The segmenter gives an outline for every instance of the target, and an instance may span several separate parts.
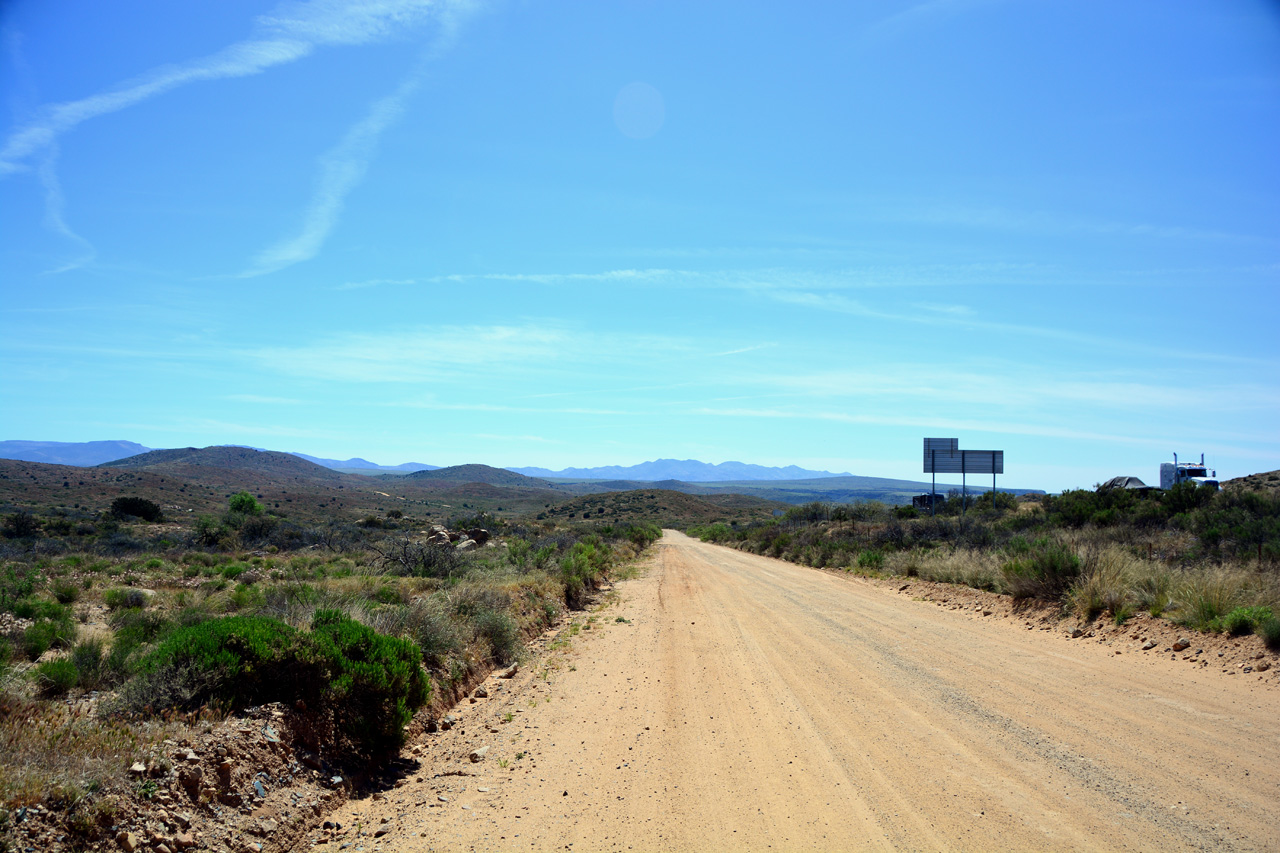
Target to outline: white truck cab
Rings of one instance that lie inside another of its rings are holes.
[[[1206,468],[1203,453],[1198,464],[1194,462],[1179,462],[1175,452],[1173,461],[1160,464],[1160,488],[1164,490],[1172,489],[1175,485],[1185,482],[1192,482],[1202,485],[1209,485],[1216,489],[1220,488],[1216,473]]]

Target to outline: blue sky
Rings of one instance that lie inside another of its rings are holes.
[[[1129,473],[1154,481],[1160,461],[1202,453],[1226,478],[1280,467],[1280,8],[1272,2],[939,0],[871,3],[446,1],[313,2],[10,0],[2,6],[4,126],[0,128],[1,438],[67,441],[127,439],[158,447],[233,443],[388,463],[593,466],[676,456],[920,478],[923,436],[957,436],[963,448],[1005,450],[1004,485],[1062,490]]]

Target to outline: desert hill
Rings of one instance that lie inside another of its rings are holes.
[[[1235,490],[1269,492],[1280,492],[1280,470],[1264,472],[1224,481],[1220,484],[1224,490]]]
[[[262,451],[236,446],[213,446],[200,449],[188,448],[155,450],[134,456],[105,463],[98,467],[140,469],[182,477],[207,479],[220,470],[225,478],[233,472],[251,472],[278,480],[322,480],[336,483],[344,480],[345,475],[290,454],[272,451]]]
[[[481,464],[465,464],[429,470],[419,471],[405,475],[399,479],[407,483],[480,483],[495,486],[516,486],[530,488],[553,489],[552,484],[544,480],[528,476],[508,470]]]

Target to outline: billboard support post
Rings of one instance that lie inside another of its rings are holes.
[[[932,474],[931,485],[932,491],[930,497],[931,515],[933,515],[937,473],[962,473],[962,514],[967,510],[967,473],[979,474],[991,473],[993,478],[992,493],[996,491],[996,475],[1004,473],[1003,469],[1004,455],[1002,450],[960,450],[957,438],[924,438],[924,471]]]

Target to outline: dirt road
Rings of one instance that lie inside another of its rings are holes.
[[[1187,667],[1167,658],[1139,661],[1096,646],[1051,638],[1013,623],[979,620],[848,578],[704,544],[668,531],[641,578],[620,584],[615,603],[596,612],[590,630],[570,629],[513,680],[489,679],[490,698],[460,707],[453,730],[422,737],[400,782],[376,799],[352,800],[329,818],[343,827],[324,835],[330,850],[572,850],[701,851],[762,850],[1280,850],[1280,697],[1274,687]],[[467,754],[485,745],[490,750],[476,763]]]

